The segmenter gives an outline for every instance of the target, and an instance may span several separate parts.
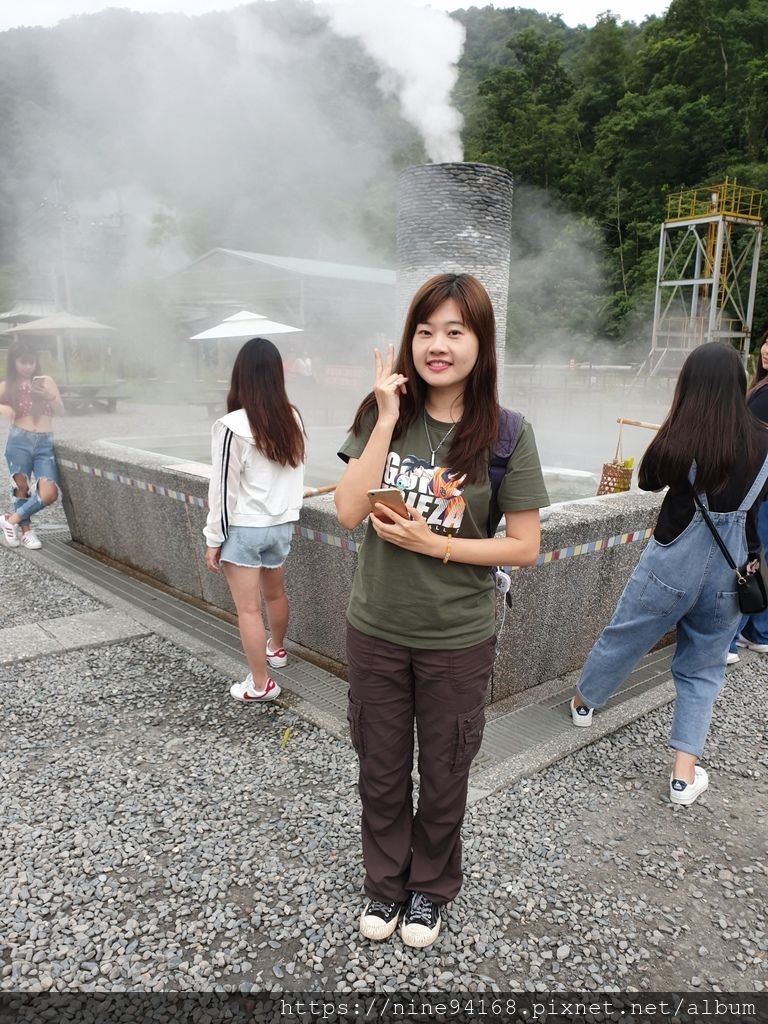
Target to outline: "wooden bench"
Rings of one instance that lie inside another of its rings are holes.
[[[92,410],[105,411],[109,413],[115,413],[118,400],[126,397],[124,391],[113,385],[73,385],[65,384],[59,386],[62,402],[67,412],[74,414],[84,413]]]

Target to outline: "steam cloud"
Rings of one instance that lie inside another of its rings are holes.
[[[464,47],[465,33],[463,26],[442,11],[420,6],[408,0],[324,0],[319,7],[327,11],[336,32],[343,36],[357,38],[382,71],[378,86],[385,95],[397,95],[404,118],[417,128],[423,137],[428,157],[434,162],[459,161],[464,158],[460,135],[462,119],[451,103],[451,94],[457,80],[459,61]]]

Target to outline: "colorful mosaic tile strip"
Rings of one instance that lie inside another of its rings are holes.
[[[535,565],[542,565],[564,560],[569,558],[604,550],[612,547],[645,541],[653,534],[653,527],[640,531],[630,532],[551,551],[539,555]],[[509,567],[515,569],[520,567]]]
[[[101,469],[66,459],[58,459],[59,466],[150,493],[161,495],[195,507],[206,509],[208,505],[207,499],[160,485],[134,479],[123,474]],[[604,550],[612,547],[645,541],[652,535],[653,528],[625,533],[540,554],[535,564],[542,565]],[[357,553],[361,547],[360,543],[351,539],[310,529],[295,523],[293,532],[295,537]],[[514,570],[520,567],[509,567]]]
[[[60,458],[57,460],[59,465],[65,468],[72,469],[90,476],[118,483],[146,492],[168,497],[186,504],[201,508],[208,508],[207,499],[170,488],[161,485],[134,479],[125,475]]]
[[[295,537],[339,548],[343,550],[351,551],[356,553],[360,550],[361,544],[349,538],[342,537],[311,529],[295,524],[293,533]]]

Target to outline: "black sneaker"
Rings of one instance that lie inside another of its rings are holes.
[[[396,929],[402,908],[402,902],[388,902],[377,900],[369,900],[361,916],[359,924],[361,934],[366,938],[376,941],[381,941],[389,937]]]
[[[421,948],[431,945],[436,939],[441,929],[441,918],[440,907],[423,894],[418,892],[411,892],[406,906],[400,933],[403,941],[406,945],[417,948]]]

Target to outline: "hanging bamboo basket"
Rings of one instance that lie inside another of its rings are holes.
[[[620,425],[615,456],[613,460],[603,464],[601,476],[597,491],[597,496],[625,492],[630,490],[632,480],[633,468],[631,460],[626,460],[631,463],[627,466],[623,457],[622,426]]]

